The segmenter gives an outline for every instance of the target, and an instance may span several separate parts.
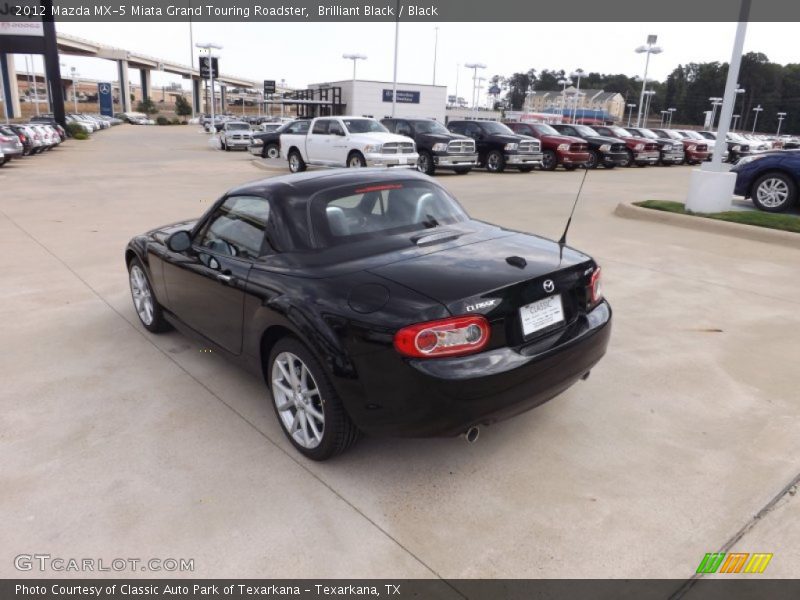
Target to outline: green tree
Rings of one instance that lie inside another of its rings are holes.
[[[181,95],[177,95],[175,103],[175,111],[178,116],[187,116],[192,114],[192,109],[190,103]]]
[[[136,107],[136,111],[149,115],[158,113],[158,109],[150,98],[146,98],[138,103]]]

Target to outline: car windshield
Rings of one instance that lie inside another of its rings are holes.
[[[245,130],[249,129],[249,125],[245,123],[227,123],[226,126],[228,130]]]
[[[706,141],[706,138],[694,131],[685,131],[686,135],[690,138],[699,140]]]
[[[539,123],[529,125],[534,130],[540,134],[545,135],[562,135],[555,129],[547,124]]]
[[[492,134],[511,135],[515,135],[513,131],[505,125],[500,123],[491,121],[481,122],[480,125],[481,128],[484,133]]]
[[[641,136],[642,137],[650,139],[658,139],[658,137],[652,130],[642,128],[637,130]]]
[[[385,133],[389,131],[386,128],[378,122],[371,119],[342,119],[347,129],[351,133],[365,133],[376,132]]]
[[[572,126],[575,130],[580,136],[589,137],[598,135],[598,133],[590,127],[583,125],[574,125]]]
[[[632,134],[621,127],[615,126],[609,126],[608,129],[612,132],[618,137],[622,137],[624,138],[628,137],[632,137]]]
[[[434,121],[421,120],[412,122],[415,130],[418,133],[445,134],[450,135],[450,133],[441,123]]]
[[[321,193],[312,198],[310,210],[313,238],[316,246],[323,248],[381,238],[392,235],[419,232],[469,219],[458,203],[441,188],[428,182],[413,180],[374,184],[364,183]]]

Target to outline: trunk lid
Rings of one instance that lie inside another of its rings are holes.
[[[373,273],[417,291],[443,304],[452,315],[483,314],[491,321],[494,331],[502,336],[502,345],[517,345],[551,331],[567,325],[576,319],[586,301],[585,290],[594,264],[591,258],[569,247],[562,248],[555,242],[527,234],[518,233],[506,237],[491,239],[391,263],[369,269]],[[523,335],[519,308],[555,295],[560,295],[565,321],[529,335]]]

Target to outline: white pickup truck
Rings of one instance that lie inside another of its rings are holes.
[[[418,158],[415,143],[411,138],[390,133],[384,126],[374,119],[363,117],[340,116],[342,117],[319,117],[312,121],[307,134],[280,134],[281,156],[288,160],[290,171],[294,173],[305,170],[307,165],[314,165],[334,167],[416,166]]]

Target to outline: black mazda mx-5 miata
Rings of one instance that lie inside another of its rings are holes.
[[[433,179],[410,170],[347,169],[282,176],[251,183],[227,192],[198,220],[168,225],[132,239],[125,254],[135,309],[144,327],[155,333],[172,325],[217,351],[236,358],[266,379],[278,420],[294,446],[309,458],[322,461],[350,447],[361,433],[391,436],[477,435],[478,427],[526,411],[552,398],[586,376],[605,353],[610,334],[611,311],[601,292],[600,269],[591,257],[556,242],[471,219],[455,199]]]

